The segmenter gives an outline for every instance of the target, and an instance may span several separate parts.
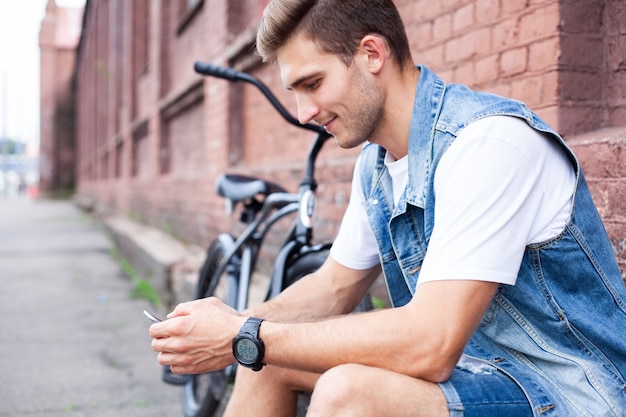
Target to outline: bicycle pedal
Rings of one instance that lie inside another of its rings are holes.
[[[173,385],[180,386],[186,384],[189,376],[185,374],[173,374],[169,366],[163,366],[162,377],[163,382]]]

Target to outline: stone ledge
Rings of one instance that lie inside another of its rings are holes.
[[[187,245],[158,229],[134,221],[122,215],[117,214],[104,217],[101,219],[118,252],[128,261],[140,277],[150,282],[158,293],[166,310],[170,311],[176,304],[195,298],[195,288],[199,271],[206,255],[204,249],[194,245]]]

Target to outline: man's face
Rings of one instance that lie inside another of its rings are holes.
[[[283,83],[287,88],[295,93],[298,110],[298,117],[301,123],[311,122],[324,126],[327,131],[334,136],[341,147],[350,148],[358,146],[366,140],[375,141],[381,127],[383,118],[383,94],[375,79],[367,70],[359,53],[355,55],[351,65],[347,66],[339,56],[322,52],[316,43],[298,33],[278,51],[277,58]]]

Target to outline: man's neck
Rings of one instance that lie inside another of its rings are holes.
[[[397,159],[404,157],[408,152],[408,141],[416,90],[420,73],[419,68],[413,67],[410,69],[395,73],[393,77],[390,77],[386,86],[387,90],[385,106],[385,119],[382,127],[377,136],[372,142],[379,144]]]

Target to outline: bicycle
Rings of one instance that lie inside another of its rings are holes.
[[[315,176],[315,162],[325,142],[331,137],[322,126],[302,124],[288,112],[265,84],[255,77],[247,73],[202,62],[196,62],[193,69],[199,74],[221,78],[233,82],[243,81],[256,86],[285,120],[290,124],[317,134],[307,154],[304,172],[297,194],[288,192],[281,185],[259,178],[235,174],[223,174],[218,178],[216,186],[217,194],[226,199],[228,214],[232,213],[236,205],[242,204],[240,221],[246,225],[244,230],[236,239],[231,233],[221,233],[209,246],[205,261],[200,271],[196,292],[196,299],[215,296],[240,312],[248,306],[252,273],[256,269],[259,252],[267,235],[272,231],[275,224],[290,215],[296,213],[273,265],[265,299],[270,299],[303,276],[318,269],[327,258],[331,243],[312,244],[316,183]],[[167,382],[182,385],[182,404],[185,417],[210,417],[214,415],[235,375],[236,369],[235,363],[223,370],[196,375],[177,376],[165,371],[163,379]],[[364,311],[372,308],[371,299],[367,294],[355,310]],[[299,400],[299,412],[303,413],[308,403],[306,398]]]

